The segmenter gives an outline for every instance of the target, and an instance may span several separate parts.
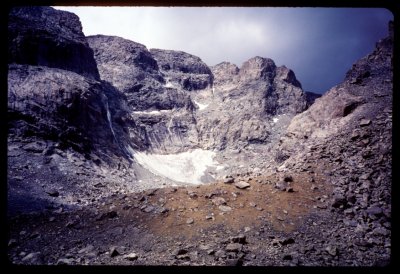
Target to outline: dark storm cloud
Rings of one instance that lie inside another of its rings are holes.
[[[393,14],[384,9],[349,9],[327,8],[156,8],[152,7],[136,8],[63,8],[75,13],[81,18],[85,35],[98,34],[117,35],[143,44],[150,48],[156,48],[181,50],[198,56],[209,65],[214,65],[223,61],[233,62],[240,67],[243,62],[256,55],[273,59],[277,65],[285,65],[293,70],[302,84],[305,90],[322,93],[343,80],[345,73],[355,61],[372,51],[377,41],[387,35],[387,25]]]

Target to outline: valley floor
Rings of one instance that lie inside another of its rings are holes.
[[[341,222],[329,203],[331,186],[326,182],[322,170],[292,174],[286,187],[278,189],[275,184],[279,179],[274,175],[253,176],[249,175],[236,177],[233,183],[214,182],[210,184],[185,187],[168,187],[144,191],[137,193],[115,193],[87,205],[70,208],[60,205],[49,206],[39,213],[18,214],[11,217],[9,223],[10,239],[8,252],[10,261],[14,264],[145,265],[260,265],[264,266],[297,265],[314,266],[374,264],[378,254],[368,258],[353,241],[347,241],[353,237],[351,225]],[[245,189],[234,185],[239,182],[246,182]],[[366,244],[364,250],[369,249]]]

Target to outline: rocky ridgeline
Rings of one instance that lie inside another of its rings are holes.
[[[164,153],[175,153],[198,147],[209,149],[242,148],[251,143],[268,143],[273,140],[267,138],[274,131],[271,127],[272,117],[276,115],[287,115],[292,116],[307,108],[307,100],[293,72],[284,66],[277,68],[272,60],[267,58],[255,57],[244,63],[241,69],[233,70],[237,75],[230,77],[230,71],[226,72],[218,65],[210,69],[200,58],[180,51],[153,49],[148,51],[145,46],[122,38],[98,35],[88,37],[89,44],[93,49],[102,79],[109,82],[124,93],[131,108],[131,114],[137,125],[138,131],[148,150]],[[223,85],[224,79],[229,80]]]

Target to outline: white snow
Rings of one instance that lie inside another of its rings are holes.
[[[202,110],[206,108],[207,106],[208,108],[208,104],[203,104],[199,103],[196,101],[193,102],[199,107],[199,110]]]
[[[165,85],[166,88],[173,88],[174,86],[171,82],[167,82]]]
[[[150,115],[161,115],[161,114],[169,112],[171,110],[161,110],[159,111],[156,110],[152,111],[134,111],[131,113],[136,114],[143,115],[141,114]]]
[[[216,168],[217,171],[220,170],[224,169],[226,167],[222,165],[218,165]]]
[[[275,117],[274,119],[273,117],[273,123],[277,123],[279,119]]]
[[[154,174],[168,178],[174,181],[195,184],[202,184],[201,178],[204,174],[207,168],[217,164],[213,159],[215,155],[215,152],[199,149],[176,154],[169,154],[165,155],[157,154],[149,154],[142,152],[134,152],[129,146],[128,150],[132,152],[135,159],[139,164]]]

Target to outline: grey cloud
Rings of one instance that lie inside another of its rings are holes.
[[[71,8],[57,7],[61,9],[66,9],[75,13],[81,18],[85,35],[98,34],[117,35],[143,44],[150,48],[157,48],[181,50],[198,56],[209,65],[214,65],[223,61],[229,61],[239,66],[245,61],[257,55],[271,58],[279,65],[285,65],[293,70],[306,90],[322,93],[341,81],[345,73],[356,60],[372,51],[376,42],[387,35],[387,22],[393,18],[391,13],[384,9],[295,8],[159,8],[155,7],[135,8]]]

